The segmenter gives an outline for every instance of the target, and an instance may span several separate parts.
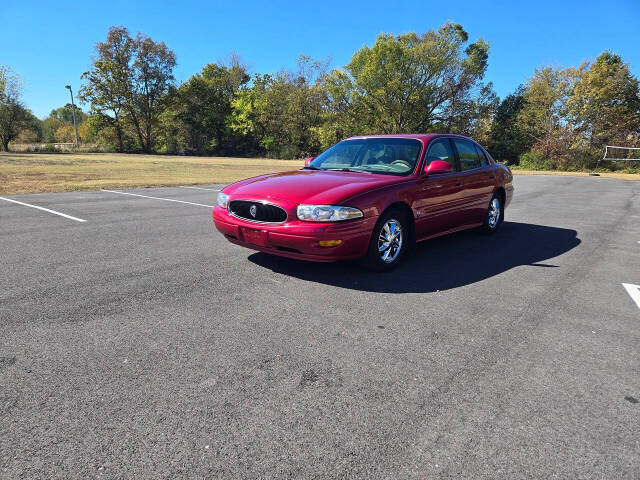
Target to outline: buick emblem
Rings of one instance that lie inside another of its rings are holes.
[[[254,218],[255,218],[257,213],[257,209],[256,205],[252,205],[249,210],[250,215]]]

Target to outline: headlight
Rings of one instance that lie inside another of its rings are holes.
[[[299,205],[297,209],[297,218],[304,221],[331,222],[347,220],[363,217],[363,213],[359,209],[351,207],[327,205]]]
[[[217,205],[223,208],[227,208],[228,199],[228,195],[224,193],[220,192],[219,191],[217,198]]]

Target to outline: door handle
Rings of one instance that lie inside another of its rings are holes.
[[[458,186],[462,186],[462,182],[458,182],[457,181],[456,186],[460,187]]]

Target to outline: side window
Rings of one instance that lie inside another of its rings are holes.
[[[481,148],[476,145],[474,145],[480,159],[482,166],[485,166],[489,164],[489,161],[484,152]]]
[[[453,140],[459,155],[460,165],[462,171],[469,170],[481,167],[480,159],[473,144],[467,141],[455,138]]]
[[[435,140],[429,144],[425,166],[435,160],[441,160],[450,163],[454,170],[456,170],[455,156],[448,139],[444,138]]]

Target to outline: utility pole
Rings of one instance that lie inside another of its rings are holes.
[[[76,119],[75,110],[75,106],[73,98],[72,90],[71,85],[66,85],[65,88],[66,88],[70,91],[72,108],[73,120],[75,132],[75,144],[77,148],[79,143],[78,137],[78,133]]]

